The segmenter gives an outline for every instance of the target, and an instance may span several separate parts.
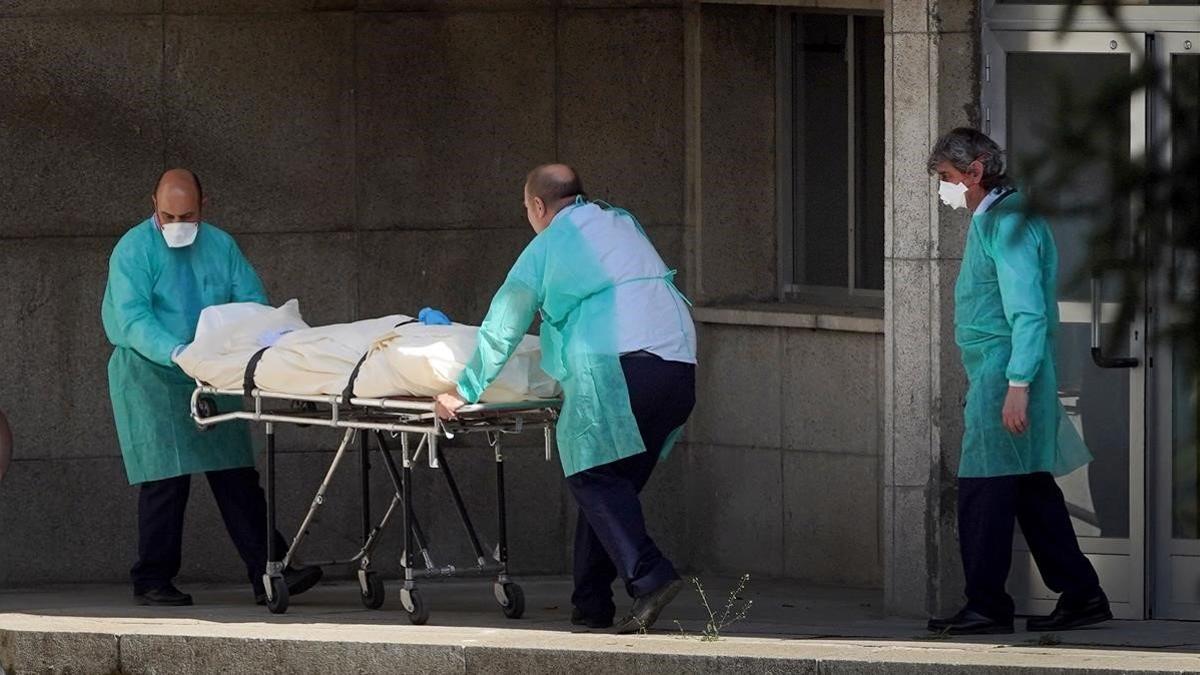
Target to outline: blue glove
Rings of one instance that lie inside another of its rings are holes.
[[[420,310],[418,317],[418,321],[425,325],[451,325],[451,321],[449,317],[439,310],[427,307]]]

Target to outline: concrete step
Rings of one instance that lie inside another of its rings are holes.
[[[843,589],[810,589],[777,583],[760,583],[742,596],[755,601],[748,621],[730,628],[726,637],[714,642],[699,639],[707,611],[682,594],[663,616],[662,631],[629,636],[574,631],[568,621],[569,582],[559,579],[524,581],[529,608],[524,620],[506,620],[497,609],[486,582],[427,584],[422,588],[433,608],[432,625],[412,626],[399,606],[395,584],[390,585],[391,599],[382,611],[368,611],[359,606],[356,586],[343,582],[326,584],[295,600],[287,615],[273,615],[247,601],[245,588],[188,586],[201,604],[185,608],[143,608],[131,606],[127,587],[78,587],[0,592],[0,666],[8,673],[134,674],[147,673],[572,673],[606,675],[661,673],[931,673],[1200,673],[1200,625],[1174,622],[1113,622],[1099,629],[1052,636],[1023,633],[978,639],[928,639],[921,629],[922,621],[881,618],[872,592]],[[723,605],[727,580],[713,583],[711,602]]]

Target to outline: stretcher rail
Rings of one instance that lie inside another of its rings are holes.
[[[503,435],[541,429],[546,461],[552,459],[553,433],[561,401],[554,398],[501,403],[481,403],[461,407],[452,421],[437,418],[434,399],[406,397],[374,398],[292,394],[266,391],[216,388],[198,382],[190,401],[190,415],[200,429],[237,420],[264,425],[266,440],[268,562],[264,577],[268,607],[272,613],[285,613],[289,602],[284,572],[297,560],[297,552],[313,527],[333,478],[356,437],[360,438],[361,547],[352,557],[312,563],[320,566],[348,564],[356,565],[362,603],[373,610],[383,605],[384,584],[372,566],[371,555],[397,510],[402,514],[404,543],[400,566],[403,574],[401,600],[411,622],[421,624],[428,620],[429,609],[416,586],[416,579],[494,576],[493,595],[507,617],[519,618],[524,612],[524,592],[509,576],[502,440]],[[276,551],[275,538],[277,480],[275,425],[343,429],[345,434],[287,552]],[[489,554],[485,551],[445,456],[443,442],[459,434],[486,435],[496,469],[497,544]],[[423,452],[430,469],[441,472],[476,558],[473,565],[437,564],[412,504],[414,473]],[[370,480],[372,440],[393,486],[391,501],[378,523],[370,514]],[[242,401],[242,409],[219,411],[218,399]],[[400,439],[400,461],[398,465],[388,437]],[[411,442],[413,436],[420,439],[414,448]]]

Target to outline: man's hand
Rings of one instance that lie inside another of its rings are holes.
[[[466,403],[454,393],[444,393],[439,395],[435,399],[435,411],[438,417],[444,420],[448,420],[455,419],[457,411]]]
[[[1018,435],[1023,434],[1028,428],[1027,408],[1028,404],[1028,387],[1021,387],[1009,386],[1002,412],[1002,418],[1004,426],[1010,433]]]

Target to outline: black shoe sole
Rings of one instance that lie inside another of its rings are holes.
[[[194,604],[192,599],[183,599],[176,601],[157,601],[148,599],[142,596],[135,596],[135,603],[140,606],[151,606],[172,607],[191,606]]]
[[[656,622],[663,609],[669,605],[683,588],[683,582],[676,580],[671,582],[666,588],[660,591],[661,595],[655,604],[651,606],[644,616],[631,615],[622,620],[615,631],[618,634],[629,634],[650,630]]]
[[[1079,618],[1062,624],[1041,626],[1035,625],[1031,625],[1027,622],[1026,630],[1030,632],[1047,633],[1052,632],[1073,630],[1099,624],[1114,619],[1111,611],[1101,614],[1097,614]]]
[[[1015,630],[1013,626],[991,626],[987,627],[974,629],[956,629],[952,627],[937,632],[941,635],[954,636],[993,635],[1005,635],[1014,634]]]
[[[611,628],[614,625],[612,621],[605,622],[591,621],[584,619],[572,619],[571,624],[575,626],[584,627],[595,630],[602,630]]]

